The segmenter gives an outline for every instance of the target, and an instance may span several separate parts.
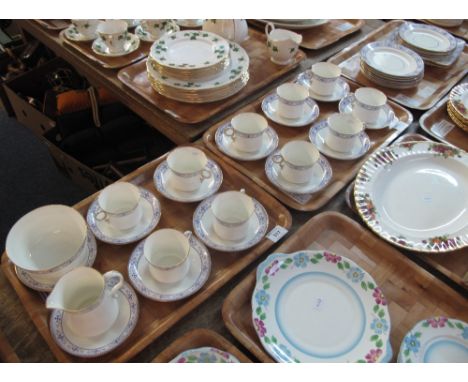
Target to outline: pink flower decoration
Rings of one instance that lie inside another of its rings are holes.
[[[327,252],[324,252],[324,256],[327,262],[331,262],[335,264],[342,260],[341,256],[335,255],[331,253]]]
[[[373,294],[376,304],[387,305],[387,302],[385,297],[381,289],[379,288],[375,288]]]
[[[433,328],[437,328],[440,327],[440,328],[445,327],[445,323],[447,322],[447,318],[442,316],[438,317],[434,317],[429,319],[427,319],[427,323],[429,323]]]
[[[186,363],[186,358],[184,357],[182,357],[178,359],[177,362],[178,363]]]
[[[266,274],[272,276],[277,273],[278,269],[279,271],[279,267],[278,265],[279,261],[278,260],[274,260],[271,264],[271,265],[266,268],[265,271]]]
[[[255,318],[254,321],[255,326],[258,333],[260,337],[264,337],[265,333],[266,335],[266,330],[265,325],[263,321],[258,319],[259,318]]]
[[[378,360],[382,353],[382,350],[380,349],[372,349],[365,357],[366,361],[369,363],[374,363]]]

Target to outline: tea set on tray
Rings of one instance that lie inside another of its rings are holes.
[[[50,330],[53,338],[64,351],[79,357],[96,357],[107,353],[124,342],[134,329],[139,317],[139,303],[135,290],[147,298],[158,301],[173,301],[185,298],[197,292],[207,281],[211,271],[211,258],[207,247],[226,252],[235,252],[250,248],[262,240],[268,228],[268,214],[262,204],[246,193],[244,189],[218,192],[224,178],[219,165],[198,148],[187,146],[174,149],[154,172],[154,186],[163,196],[181,203],[201,202],[196,209],[192,218],[193,230],[184,232],[171,228],[155,229],[161,219],[161,207],[159,201],[151,191],[127,182],[116,182],[103,189],[89,207],[86,219],[73,208],[61,205],[49,205],[33,210],[17,221],[8,234],[6,248],[9,260],[14,264],[19,280],[29,287],[42,292],[50,292],[46,301],[46,308],[51,309]],[[114,270],[103,274],[92,268],[97,255],[96,237],[105,243],[121,245],[140,241],[132,251],[127,266],[129,280],[132,286],[124,281],[122,274]]]

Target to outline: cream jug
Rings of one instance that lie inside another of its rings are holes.
[[[265,27],[265,31],[267,38],[267,43],[271,59],[275,64],[286,65],[290,63],[294,57],[302,40],[302,35],[293,32],[285,29],[275,29],[274,24],[269,22]]]
[[[79,267],[64,275],[56,284],[46,301],[46,308],[51,309],[64,310],[64,321],[69,328],[77,335],[85,337],[95,337],[109,330],[115,322],[119,314],[118,291],[123,286],[124,280],[122,275],[116,271],[109,271],[103,275],[93,268],[85,267]],[[116,284],[113,279],[117,280]]]
[[[209,19],[204,22],[203,26],[203,30],[209,32],[217,34],[227,39],[235,42],[240,43],[244,41],[248,38],[248,28],[247,23],[245,19]]]

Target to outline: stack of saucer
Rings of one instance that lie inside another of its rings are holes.
[[[407,22],[402,24],[398,31],[399,41],[405,46],[419,54],[426,64],[443,68],[453,64],[461,54],[464,47],[464,43],[460,44],[460,48],[458,48],[458,43],[457,39],[443,29],[429,25],[410,23]]]
[[[386,41],[380,41],[367,44],[360,52],[361,58],[361,70],[366,77],[373,82],[381,86],[398,89],[405,89],[415,87],[423,79],[424,73],[424,63],[422,59],[418,54],[407,48],[401,45]]]
[[[447,104],[447,110],[450,117],[455,124],[463,130],[468,132],[468,83],[464,83],[459,85],[452,89],[449,96],[449,100]]]
[[[191,30],[187,30],[174,33],[169,36],[162,37],[153,44],[147,63],[148,77],[153,88],[162,95],[179,101],[191,103],[201,103],[217,101],[231,96],[241,90],[249,80],[249,57],[245,50],[236,43],[230,43],[216,34]]]

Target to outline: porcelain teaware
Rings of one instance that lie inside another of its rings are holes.
[[[354,94],[355,98],[355,102],[354,113],[362,122],[371,124],[377,121],[379,117],[380,110],[385,106],[387,102],[387,98],[384,93],[377,89],[367,87],[363,87],[356,90]]]
[[[96,31],[98,26],[100,22],[100,20],[96,19],[71,19],[72,24],[75,26],[78,31],[83,37],[87,39],[94,38],[96,37]]]
[[[251,153],[256,152],[262,147],[263,137],[264,134],[268,128],[268,122],[262,115],[255,113],[240,113],[231,119],[231,125],[222,131],[225,135],[232,139],[234,147],[239,151]]]
[[[328,119],[328,128],[325,139],[326,144],[332,149],[339,152],[351,152],[359,142],[359,138],[364,128],[363,123],[353,115],[349,113],[333,113]]]
[[[86,337],[95,337],[109,330],[115,322],[119,313],[119,305],[117,299],[117,293],[123,285],[124,281],[123,277],[118,271],[111,271],[107,272],[103,275],[93,268],[85,267],[79,267],[62,276],[46,299],[46,307],[50,309],[63,310],[66,314],[67,325],[75,334]],[[111,287],[107,285],[109,280],[117,277],[118,282]]]
[[[298,49],[299,45],[302,41],[302,35],[296,33],[285,29],[275,29],[274,24],[268,22],[265,27],[265,31],[267,38],[267,44],[270,55],[271,61],[277,64],[286,65],[292,61]]]
[[[302,117],[304,113],[305,103],[309,95],[307,88],[303,86],[296,83],[286,83],[279,86],[276,91],[278,98],[278,114],[282,117],[288,119],[298,119]]]
[[[240,43],[244,41],[248,38],[248,27],[246,19],[208,19],[204,21],[202,30],[214,33],[227,39],[235,42]]]
[[[341,73],[341,68],[337,65],[326,62],[319,62],[312,65],[311,70],[311,90],[315,93],[322,96],[329,96],[334,93],[337,82],[340,77]]]
[[[140,25],[144,32],[150,33],[151,40],[155,40],[161,37],[169,31],[176,31],[180,30],[174,20],[168,19],[143,19],[140,21]]]
[[[127,22],[123,20],[107,20],[100,23],[97,28],[97,32],[108,48],[110,53],[117,53],[125,51],[125,43],[127,40],[128,34],[127,30],[128,26]]]

